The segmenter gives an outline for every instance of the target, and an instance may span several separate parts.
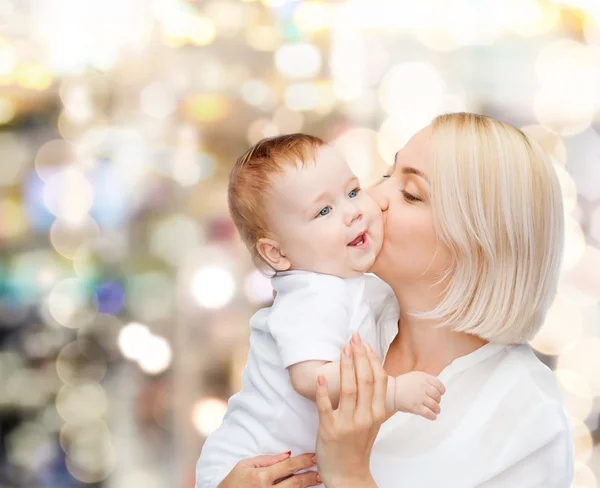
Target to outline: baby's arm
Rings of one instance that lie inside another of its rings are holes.
[[[396,377],[388,376],[388,383],[386,399],[386,411],[391,412],[398,410],[419,415],[434,421],[439,411],[439,402],[445,390],[442,384],[437,378],[422,372],[413,372]],[[335,409],[339,403],[340,381],[340,367],[339,362],[319,361],[305,361],[293,365],[288,368],[292,385],[297,392],[310,400],[315,401],[316,395],[316,381],[319,375],[324,375],[327,381],[330,400]]]

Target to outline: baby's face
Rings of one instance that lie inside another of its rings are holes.
[[[358,181],[339,152],[328,145],[318,149],[316,162],[309,162],[303,167],[287,167],[283,175],[274,177],[269,209],[270,223],[284,255],[290,260],[293,268],[333,275],[345,278],[361,275],[371,267],[382,245],[383,229],[381,212],[379,207],[366,191],[361,189]]]

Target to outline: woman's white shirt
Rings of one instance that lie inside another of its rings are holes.
[[[471,487],[568,488],[573,478],[573,443],[568,414],[554,374],[535,355],[528,345],[504,345],[489,343],[470,354],[456,359],[438,375],[447,389],[441,403],[441,413],[436,421],[432,422],[417,416],[399,412],[383,424],[373,448],[370,470],[379,488],[417,488],[424,487],[467,488]],[[370,276],[367,287],[367,295],[376,311],[380,345],[386,351],[398,331],[398,305],[391,289],[379,279]]]

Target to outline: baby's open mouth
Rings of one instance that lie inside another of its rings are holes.
[[[366,240],[366,232],[363,232],[357,236],[354,240],[349,243],[348,242],[348,246],[354,247],[362,245]]]

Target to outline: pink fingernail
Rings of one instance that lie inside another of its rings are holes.
[[[322,483],[322,480],[319,474],[317,473],[316,477],[316,481],[319,483]]]
[[[317,460],[316,455],[313,455],[311,459],[311,460],[313,464],[314,465],[315,465]]]

